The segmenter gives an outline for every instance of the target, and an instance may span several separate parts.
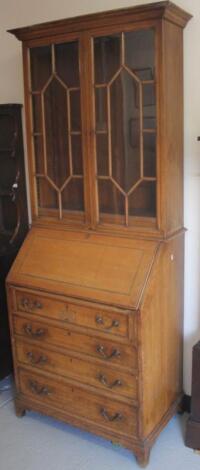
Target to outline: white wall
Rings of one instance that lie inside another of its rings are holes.
[[[177,4],[191,13],[194,17],[189,23],[185,30],[184,64],[185,90],[185,225],[188,229],[186,237],[185,289],[185,324],[184,328],[185,336],[184,361],[184,388],[186,393],[190,394],[191,372],[191,356],[192,346],[200,336],[200,145],[197,141],[197,135],[200,135],[200,4],[200,0],[175,0]],[[36,0],[32,1],[28,0],[0,0],[0,103],[17,102],[23,102],[23,90],[21,46],[17,40],[5,31],[10,28],[30,25],[35,23],[111,9],[152,2],[153,0],[100,0]]]

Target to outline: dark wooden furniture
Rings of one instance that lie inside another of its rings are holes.
[[[192,387],[191,410],[191,414],[187,423],[186,432],[186,445],[191,448],[198,450],[200,450],[200,340],[193,348],[192,374]]]
[[[183,224],[183,118],[182,113],[183,75],[183,28],[191,16],[169,2],[162,2],[149,5],[74,18],[11,31],[23,44],[27,134],[29,157],[33,226],[8,276],[8,296],[17,388],[16,409],[18,416],[30,409],[50,415],[110,439],[132,450],[141,464],[147,463],[151,446],[158,434],[176,410],[182,395],[182,340],[184,231]]]
[[[8,319],[5,283],[5,279],[11,266],[24,239],[28,228],[28,221],[26,199],[26,192],[24,168],[24,159],[21,116],[21,104],[1,104],[0,107],[0,379],[4,378],[11,370],[12,364]]]

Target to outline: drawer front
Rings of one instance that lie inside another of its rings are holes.
[[[66,353],[60,353],[46,349],[44,349],[38,345],[34,345],[33,342],[28,342],[17,340],[16,345],[17,359],[19,363],[33,366],[34,368],[50,372],[64,377],[73,379],[85,384],[86,385],[90,385],[115,394],[133,399],[137,399],[137,384],[136,377],[121,370],[117,371],[110,368],[105,365],[93,364],[95,363],[82,360]]]
[[[73,385],[65,384],[60,381],[59,382],[53,379],[46,378],[34,373],[20,370],[19,375],[20,392],[25,395],[31,398],[46,404],[47,405],[62,409],[67,414],[87,419],[89,421],[108,429],[113,430],[120,434],[130,434],[132,435],[136,433],[137,425],[136,418],[137,414],[135,408],[124,403],[108,399],[103,396],[84,391]]]
[[[28,292],[15,290],[16,298],[16,305],[17,311],[33,313],[42,316],[61,321],[67,324],[90,328],[100,332],[113,334],[114,335],[124,337],[128,337],[129,331],[129,315],[127,312],[121,313],[114,310],[113,311],[84,305],[80,305],[72,302],[64,301],[39,294],[33,294]]]
[[[60,328],[48,325],[48,323],[40,321],[33,321],[26,317],[13,316],[14,332],[18,335],[31,339],[42,345],[46,343],[46,345],[53,345],[59,347],[66,348],[70,350],[78,352],[80,354],[87,354],[101,360],[106,363],[115,364],[130,369],[136,369],[136,349],[131,345],[127,345],[106,340],[103,338],[97,338],[78,333],[66,328]]]

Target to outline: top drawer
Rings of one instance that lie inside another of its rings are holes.
[[[98,307],[94,304],[80,303],[69,300],[65,300],[64,298],[54,297],[39,293],[25,290],[17,290],[15,292],[15,310],[19,312],[26,312],[33,313],[46,318],[58,320],[67,324],[94,329],[99,332],[111,334],[115,336],[126,337],[130,338],[130,312],[125,310],[123,313],[115,309]],[[131,336],[136,337],[131,327]]]

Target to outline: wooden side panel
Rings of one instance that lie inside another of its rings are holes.
[[[141,357],[140,355],[142,370],[143,409],[141,427],[141,435],[146,438],[159,423],[172,404],[176,401],[182,390],[182,333],[183,301],[183,284],[184,242],[184,233],[168,242],[162,244],[156,261],[152,273],[141,310],[140,332],[142,348]]]
[[[169,234],[183,227],[183,33],[182,29],[171,23],[164,21],[162,23],[162,47],[160,51],[162,66],[160,79],[161,81],[159,103],[160,102],[161,118],[160,169],[160,175],[158,179],[161,183],[161,226],[165,234]]]

